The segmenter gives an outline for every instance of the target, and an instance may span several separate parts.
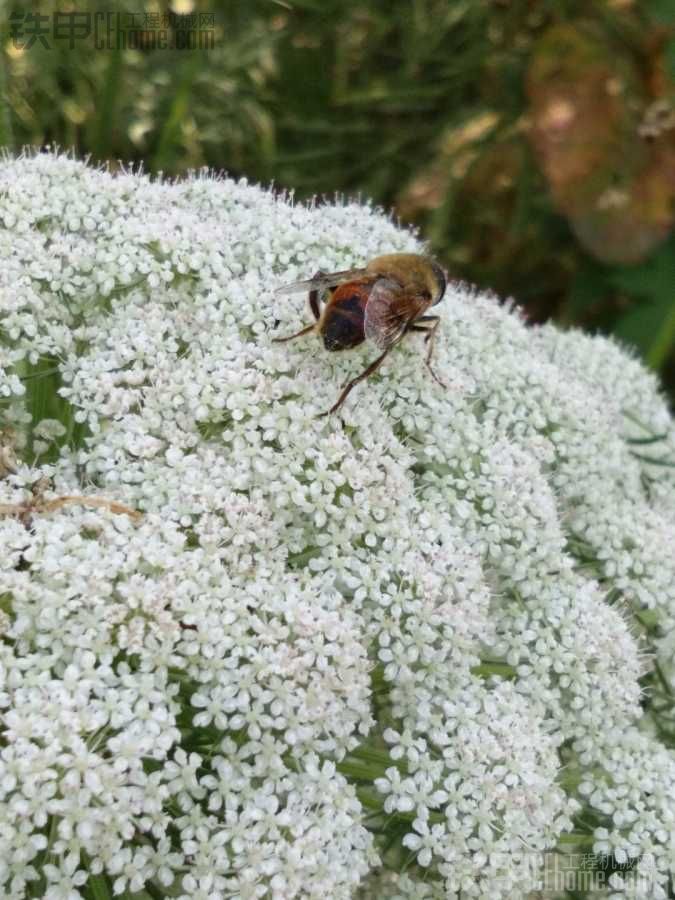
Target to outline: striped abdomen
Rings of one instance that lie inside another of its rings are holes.
[[[319,327],[319,331],[323,338],[325,348],[330,351],[353,348],[365,340],[364,325],[365,309],[373,282],[364,282],[351,282],[340,285],[335,289],[325,308]]]

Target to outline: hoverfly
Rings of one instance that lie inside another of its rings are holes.
[[[279,288],[276,294],[286,294],[308,289],[310,309],[316,321],[290,336],[274,339],[277,343],[292,340],[310,332],[316,332],[322,337],[325,348],[330,351],[350,349],[367,340],[383,351],[365,370],[346,384],[336,402],[324,415],[336,412],[353,388],[376,371],[392,349],[408,332],[424,332],[428,348],[425,363],[434,379],[443,385],[431,366],[435,337],[440,321],[440,316],[426,314],[428,309],[442,300],[447,284],[446,272],[433,260],[423,255],[408,253],[394,253],[373,258],[363,267],[332,273],[318,272],[308,280],[296,282]]]

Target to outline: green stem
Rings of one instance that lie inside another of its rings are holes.
[[[675,339],[675,306],[673,306],[667,315],[663,323],[646,356],[646,362],[654,369],[658,371],[661,370],[669,355]]]
[[[341,762],[337,764],[337,770],[349,780],[360,781],[372,783],[374,779],[381,776],[383,772],[374,772],[370,766],[349,762]]]
[[[4,51],[0,50],[0,147],[4,147],[10,149],[13,147],[13,138],[10,115],[9,102],[8,104],[6,85],[6,59]]]
[[[187,115],[193,82],[198,71],[199,53],[193,53],[191,58],[185,61],[177,88],[174,93],[172,102],[159,137],[157,148],[153,158],[151,167],[154,172],[164,171],[172,166],[179,150],[182,149],[181,138],[181,129]]]
[[[115,104],[120,92],[119,76],[121,71],[122,51],[118,46],[110,50],[110,58],[104,86],[98,106],[93,143],[93,152],[96,159],[101,160],[106,158],[108,151],[112,144]]]
[[[397,765],[396,761],[392,760],[391,756],[387,750],[378,750],[365,746],[360,746],[348,754],[349,759],[356,758],[364,762],[370,762],[377,768],[378,773],[383,772],[388,768]]]
[[[671,688],[669,681],[664,674],[660,664],[658,661],[655,661],[654,668],[658,678],[667,694],[672,697],[673,694]]]

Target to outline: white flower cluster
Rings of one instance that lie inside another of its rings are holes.
[[[417,239],[369,207],[352,204],[305,207],[252,186],[202,175],[174,184],[96,170],[64,156],[40,154],[0,162],[0,793],[0,892],[9,897],[103,898],[130,891],[185,898],[384,898],[390,900],[522,899],[541,886],[537,860],[563,842],[612,856],[614,896],[664,897],[675,874],[675,760],[655,711],[671,714],[675,680],[675,429],[653,378],[609,341],[529,327],[493,298],[450,284],[442,305],[436,364],[449,388],[429,379],[415,335],[400,345],[375,377],[356,388],[338,415],[320,419],[345,381],[374,357],[370,347],[329,355],[315,337],[274,344],[308,319],[301,297],[275,297],[275,287],[319,270],[339,270],[384,252],[422,249]]]

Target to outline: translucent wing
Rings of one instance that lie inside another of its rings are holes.
[[[363,276],[366,270],[363,268],[345,270],[333,273],[326,273],[320,272],[311,278],[299,281],[282,286],[276,289],[275,293],[278,295],[283,295],[318,289],[323,289],[335,286],[349,279]]]
[[[431,304],[431,300],[425,296],[413,294],[405,290],[396,282],[390,279],[382,278],[376,282],[371,291],[365,308],[364,327],[365,337],[379,348],[385,349],[391,346],[402,337],[410,323],[419,317]]]

